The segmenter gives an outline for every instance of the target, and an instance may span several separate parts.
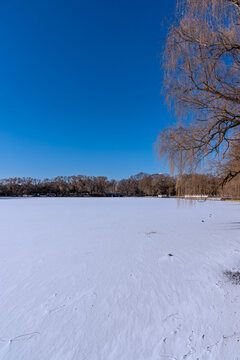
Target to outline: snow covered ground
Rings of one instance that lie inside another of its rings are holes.
[[[234,360],[240,359],[240,289],[236,272],[231,281],[228,271],[240,272],[240,202],[193,202],[186,200],[139,198],[104,199],[82,198],[40,199],[0,199],[0,360],[19,360],[193,360],[199,359]]]

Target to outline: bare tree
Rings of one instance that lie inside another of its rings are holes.
[[[179,123],[162,131],[158,136],[157,147],[159,155],[169,161],[172,171],[177,168],[179,172],[195,169],[203,159],[210,159],[217,158],[221,161],[235,145],[240,142],[240,0],[180,0],[177,5],[176,20],[169,30],[163,61],[165,73],[164,84],[164,91],[168,102],[179,118]],[[240,173],[240,163],[235,161],[234,172],[229,168],[225,176],[228,181]]]
[[[226,160],[220,165],[221,173],[224,177],[223,180],[223,185],[224,185],[231,180],[237,176],[240,172],[240,142],[235,142],[230,148],[226,157]]]

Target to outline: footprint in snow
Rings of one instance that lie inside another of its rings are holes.
[[[158,233],[156,231],[152,231],[150,232],[145,232],[145,235],[149,237],[151,237],[151,235],[155,235]]]

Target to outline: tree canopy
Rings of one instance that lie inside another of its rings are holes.
[[[174,109],[178,119],[178,123],[163,130],[158,136],[157,145],[159,155],[169,161],[172,170],[176,169],[181,172],[195,169],[205,159],[217,159],[216,164],[222,164],[217,168],[223,171],[225,182],[240,174],[239,150],[240,146],[240,28],[240,0],[180,0],[177,5],[175,22],[169,29],[163,58],[164,76],[164,91],[168,103]]]

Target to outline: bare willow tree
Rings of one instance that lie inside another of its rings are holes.
[[[174,109],[179,119],[179,123],[162,131],[159,135],[157,141],[157,147],[159,155],[170,161],[172,171],[177,168],[180,172],[196,168],[203,159],[212,159],[216,157],[222,161],[226,158],[228,153],[235,155],[234,168],[229,167],[227,173],[225,170],[225,177],[228,181],[240,173],[239,154],[236,150],[240,141],[240,0],[180,0],[177,5],[176,20],[169,30],[164,54],[163,63],[165,75],[164,80],[164,91],[168,102]]]

